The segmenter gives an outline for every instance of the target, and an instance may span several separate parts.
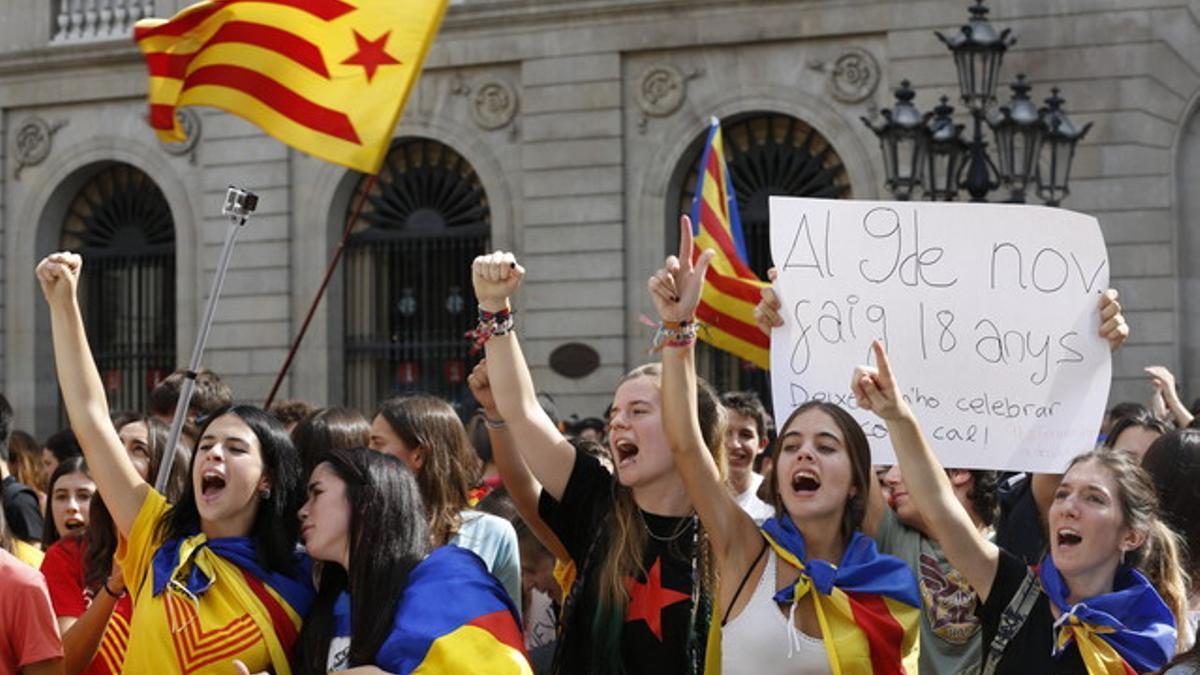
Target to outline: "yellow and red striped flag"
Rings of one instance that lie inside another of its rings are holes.
[[[713,117],[702,158],[691,214],[694,238],[693,260],[705,249],[713,249],[716,253],[708,269],[697,317],[706,326],[699,334],[700,338],[720,349],[727,351],[764,369],[769,368],[770,338],[757,328],[752,312],[760,299],[761,289],[767,286],[750,269],[736,199],[727,168],[719,119]]]
[[[176,108],[193,105],[212,106],[245,118],[282,142],[319,158],[372,174],[377,172],[389,147],[391,135],[445,11],[448,0],[206,0],[185,8],[170,20],[148,19],[136,23],[133,37],[145,54],[149,73],[150,123],[164,142],[182,141],[185,136],[175,116]]]

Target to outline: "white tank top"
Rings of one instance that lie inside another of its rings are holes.
[[[722,672],[731,675],[747,674],[786,673],[800,675],[828,675],[832,674],[823,640],[804,634],[794,624],[794,612],[785,617],[774,600],[777,556],[773,551],[768,551],[767,562],[750,600],[738,616],[726,623],[722,630]]]

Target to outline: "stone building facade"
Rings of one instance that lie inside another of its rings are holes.
[[[517,304],[525,348],[539,386],[554,395],[561,412],[595,415],[603,411],[618,375],[646,359],[644,281],[664,257],[710,115],[744,125],[746,144],[765,135],[807,149],[841,197],[886,198],[878,141],[859,120],[893,104],[891,92],[903,77],[912,79],[922,110],[957,90],[953,60],[931,31],[954,30],[967,19],[966,0],[465,0],[453,3],[395,135],[399,142],[433,141],[423,152],[469,164],[470,187],[486,207],[486,246],[516,250],[531,273]],[[237,117],[204,108],[191,117],[192,144],[164,149],[146,125],[145,67],[127,36],[130,21],[142,15],[170,16],[188,0],[8,0],[0,27],[0,386],[17,408],[17,425],[45,434],[59,419],[46,311],[31,271],[38,257],[65,244],[117,246],[120,236],[89,238],[86,194],[134,194],[156,203],[172,228],[138,239],[147,251],[173,250],[172,264],[131,284],[165,290],[169,296],[138,300],[169,314],[164,367],[187,362],[227,225],[219,210],[228,183],[258,192],[261,207],[239,238],[204,362],[228,378],[241,399],[262,401],[320,282],[322,269],[350,211],[362,176],[289,149]],[[1186,392],[1200,392],[1200,314],[1187,293],[1200,287],[1200,231],[1190,225],[1200,217],[1200,128],[1200,1],[1173,0],[1009,0],[993,3],[991,20],[1021,37],[1004,61],[1003,82],[1026,72],[1039,99],[1059,83],[1075,121],[1095,123],[1076,155],[1071,194],[1063,206],[1099,216],[1134,336],[1115,360],[1114,400],[1147,397],[1142,366],[1161,362],[1177,371]],[[351,281],[337,274],[283,387],[283,395],[330,403],[347,401]],[[581,342],[594,365],[574,374],[551,366],[556,348]],[[461,386],[461,364],[450,357],[436,376]],[[444,305],[452,312],[463,300],[451,293]],[[139,386],[114,374],[113,388]],[[404,315],[407,296],[388,300]]]

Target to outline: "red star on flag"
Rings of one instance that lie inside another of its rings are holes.
[[[375,40],[368,40],[355,29],[354,33],[358,48],[357,52],[342,62],[342,65],[360,65],[364,67],[369,82],[371,81],[378,67],[384,65],[399,65],[400,61],[387,54],[385,47],[391,31],[386,32]]]
[[[640,619],[645,620],[651,631],[660,642],[662,641],[662,612],[665,607],[690,599],[690,595],[662,587],[661,581],[661,558],[657,558],[648,572],[646,582],[638,582],[628,577],[624,579],[625,587],[631,599],[626,609],[625,621],[630,622]]]

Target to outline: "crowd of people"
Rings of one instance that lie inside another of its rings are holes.
[[[397,395],[369,412],[289,400],[267,411],[244,403],[212,371],[174,373],[151,392],[146,411],[112,413],[87,341],[76,296],[83,260],[70,252],[49,255],[35,271],[50,309],[58,381],[69,427],[40,442],[14,427],[12,407],[0,395],[0,673],[326,673],[984,673],[1199,673],[1200,561],[1200,432],[1168,369],[1151,366],[1152,404],[1120,404],[1098,423],[1101,437],[1054,476],[942,467],[907,402],[881,343],[874,343],[873,365],[845,364],[855,403],[886,425],[898,461],[894,466],[872,465],[870,444],[859,422],[838,404],[809,401],[776,425],[753,393],[716,391],[695,374],[696,312],[711,254],[692,257],[691,224],[683,218],[679,256],[668,257],[646,289],[660,321],[653,343],[658,359],[620,378],[603,418],[563,421],[530,376],[510,303],[526,272],[508,252],[480,256],[471,267],[480,320],[471,337],[485,354],[467,378],[476,405],[468,410],[424,393]],[[1096,307],[1098,332],[1117,350],[1129,333],[1114,291]],[[168,426],[186,378],[196,385],[181,441],[172,446]],[[780,299],[768,288],[755,313],[764,332],[784,324]],[[172,466],[162,485],[153,485],[165,460]]]

